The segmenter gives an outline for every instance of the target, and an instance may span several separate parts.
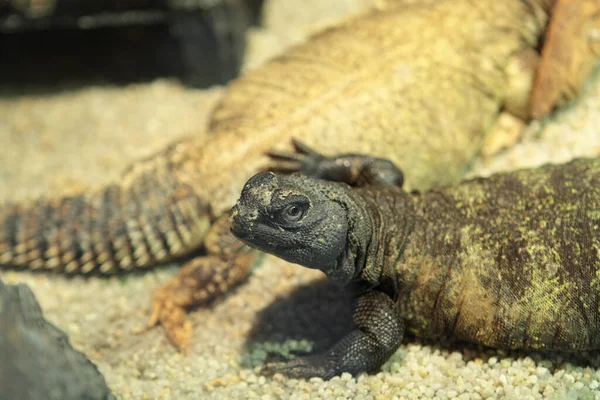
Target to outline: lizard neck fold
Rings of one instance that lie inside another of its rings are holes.
[[[355,267],[356,272],[355,278],[360,284],[370,288],[375,287],[389,295],[392,299],[396,300],[398,293],[398,287],[396,273],[396,266],[400,261],[411,234],[414,230],[418,220],[415,213],[415,206],[414,201],[410,194],[399,188],[390,186],[391,187],[364,188],[355,191],[355,196],[361,200],[355,202],[361,206],[359,210],[354,217],[358,224],[350,228],[348,247],[351,250],[358,247],[352,245],[352,234],[360,238],[361,246],[356,250]],[[356,229],[359,225],[367,226],[368,228]]]

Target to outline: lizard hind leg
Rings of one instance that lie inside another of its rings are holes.
[[[148,329],[160,323],[163,327],[170,342],[180,351],[185,351],[189,346],[193,327],[187,317],[186,310],[192,307],[205,305],[225,294],[232,288],[243,282],[249,275],[250,267],[255,257],[258,253],[242,243],[229,232],[229,223],[227,215],[222,215],[212,226],[205,239],[206,256],[199,256],[185,263],[172,279],[153,293],[151,308],[151,315],[147,324]]]
[[[547,30],[545,40],[537,70],[529,105],[530,113],[534,118],[539,119],[548,115],[554,107],[560,106],[576,97],[581,90],[588,77],[597,65],[600,54],[600,2],[596,0],[556,0]]]
[[[596,0],[557,0],[554,4],[540,56],[534,49],[529,48],[514,55],[506,67],[507,84],[503,111],[486,137],[481,153],[485,157],[489,157],[517,142],[524,132],[528,119],[544,119],[555,109],[574,99],[583,88],[585,82],[597,66],[600,55],[600,2]]]

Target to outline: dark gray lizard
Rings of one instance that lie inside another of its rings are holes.
[[[405,329],[418,336],[433,337],[450,334],[460,339],[498,348],[573,351],[600,349],[600,159],[578,159],[568,163],[493,175],[423,192],[402,190],[402,174],[383,159],[370,163],[368,157],[325,158],[310,152],[298,158],[304,172],[314,177],[259,172],[246,183],[230,218],[232,233],[252,247],[306,267],[320,269],[334,282],[352,287],[358,292],[353,318],[356,328],[326,352],[266,366],[269,372],[279,371],[297,377],[318,376],[327,379],[344,372],[375,371],[399,348]],[[313,178],[336,179],[347,183],[330,182]]]

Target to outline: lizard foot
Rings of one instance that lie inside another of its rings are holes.
[[[234,286],[246,279],[248,275],[252,258],[245,250],[227,257],[207,256],[194,258],[185,264],[172,279],[154,293],[152,297],[151,315],[146,326],[146,330],[151,328],[160,323],[163,327],[170,342],[181,352],[185,352],[189,346],[192,332],[192,326],[186,315],[186,310],[191,307],[204,305],[221,296]]]
[[[224,214],[216,220],[204,240],[204,245],[207,255],[194,258],[186,263],[182,267],[172,279],[154,293],[152,298],[151,315],[145,329],[145,331],[160,323],[165,329],[168,339],[179,351],[184,352],[189,346],[192,333],[192,326],[186,315],[186,310],[192,307],[205,305],[227,293],[231,289],[247,279],[251,265],[258,253],[235,238],[230,232],[228,213]]]
[[[267,363],[261,370],[261,374],[267,376],[271,376],[277,373],[281,373],[291,378],[301,379],[302,378],[319,377],[325,380],[327,380],[339,374],[335,367],[328,364],[325,356],[320,354],[300,357],[288,361],[274,362]]]
[[[146,326],[146,330],[155,326],[159,323],[162,325],[170,342],[182,353],[186,351],[189,345],[192,329],[191,323],[186,316],[185,307],[181,306],[174,300],[176,288],[168,284],[162,287],[155,292],[152,297],[152,313]]]
[[[281,173],[287,173],[300,172],[310,176],[312,171],[317,169],[318,166],[327,158],[304,144],[295,139],[292,139],[292,144],[294,148],[294,152],[288,152],[273,150],[267,152],[267,156],[270,157],[273,162],[268,166],[268,170]]]
[[[289,152],[271,151],[266,154],[273,160],[266,170],[282,173],[289,173],[298,172],[304,175],[315,178],[346,183],[352,186],[379,185],[393,185],[402,186],[404,179],[402,171],[387,159],[378,158],[366,155],[350,153],[333,156],[325,156],[293,138],[292,142],[295,152]]]

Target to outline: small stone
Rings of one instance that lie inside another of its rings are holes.
[[[353,378],[351,374],[347,372],[345,372],[341,374],[341,379],[345,381],[353,380]]]
[[[554,393],[555,391],[555,389],[551,386],[547,386],[543,393],[545,397],[546,396],[547,396]]]
[[[506,376],[503,373],[501,376],[500,374],[499,380],[503,385],[507,385],[508,383]]]

